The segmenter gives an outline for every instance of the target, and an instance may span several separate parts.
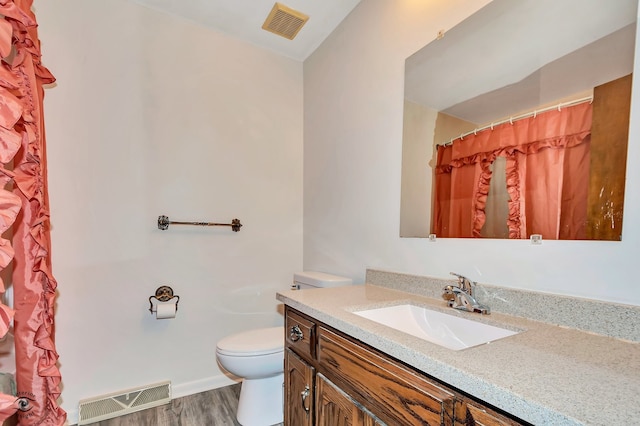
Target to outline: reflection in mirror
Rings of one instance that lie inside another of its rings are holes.
[[[406,60],[400,236],[405,237],[425,237],[433,233],[440,237],[529,238],[533,234],[541,234],[544,239],[621,240],[621,234],[627,143],[638,0],[606,2],[599,0],[495,0]]]

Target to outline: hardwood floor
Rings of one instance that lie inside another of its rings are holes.
[[[235,417],[240,389],[240,384],[216,389],[172,400],[169,404],[130,414],[94,423],[95,426],[240,426]]]

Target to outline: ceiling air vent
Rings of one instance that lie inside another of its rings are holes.
[[[262,27],[263,29],[291,40],[294,39],[300,30],[310,17],[302,13],[276,2],[273,7],[270,13],[266,19]]]

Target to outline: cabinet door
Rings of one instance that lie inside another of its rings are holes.
[[[285,351],[284,369],[285,373],[284,382],[285,386],[284,421],[285,426],[313,426],[313,394],[314,368],[304,361],[288,348]]]
[[[456,426],[516,426],[521,424],[498,413],[483,405],[473,401],[461,399],[456,402],[455,413],[456,411]]]
[[[318,374],[316,382],[316,398],[315,402],[317,413],[316,411],[317,426],[385,426],[382,422],[369,413],[363,410],[361,406],[345,393],[332,383],[322,374]]]

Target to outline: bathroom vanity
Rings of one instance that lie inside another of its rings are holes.
[[[493,311],[490,316],[456,311],[455,315],[481,322],[517,330],[517,334],[461,350],[452,350],[356,315],[355,311],[408,303],[449,313],[444,300],[377,285],[367,284],[340,288],[280,292],[277,298],[286,305],[285,384],[285,425],[414,425],[507,425],[530,424],[577,425],[633,424],[640,416],[640,366],[640,343]],[[630,307],[617,320],[636,321],[637,307]]]
[[[479,400],[470,398],[448,386],[349,336],[287,306],[286,310],[285,389],[285,425],[377,425],[381,424],[424,425],[516,425],[525,424],[517,419],[500,414]]]

